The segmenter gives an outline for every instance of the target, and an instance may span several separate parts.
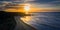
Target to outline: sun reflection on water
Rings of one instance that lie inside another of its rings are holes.
[[[31,17],[29,16],[24,16],[26,17],[22,17],[21,20],[26,23],[29,23],[31,21]]]

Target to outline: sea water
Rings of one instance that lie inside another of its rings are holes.
[[[27,16],[21,17],[21,20],[27,24],[30,25],[38,30],[60,30],[60,12],[34,12],[36,13],[31,13],[31,16]]]

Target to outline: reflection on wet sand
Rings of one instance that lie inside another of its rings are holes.
[[[22,17],[21,20],[26,23],[29,23],[30,22],[32,18],[29,16],[24,16],[26,17]]]

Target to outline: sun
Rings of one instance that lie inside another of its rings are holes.
[[[29,11],[30,9],[30,4],[25,4],[24,9],[25,11]]]

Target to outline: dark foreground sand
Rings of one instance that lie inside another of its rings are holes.
[[[36,29],[29,25],[24,23],[24,22],[16,17],[16,18],[13,16],[20,16],[18,15],[23,16],[26,14],[20,13],[21,14],[15,13],[14,13],[10,12],[12,13],[8,12],[10,13],[6,12],[0,11],[0,30],[36,30]]]

